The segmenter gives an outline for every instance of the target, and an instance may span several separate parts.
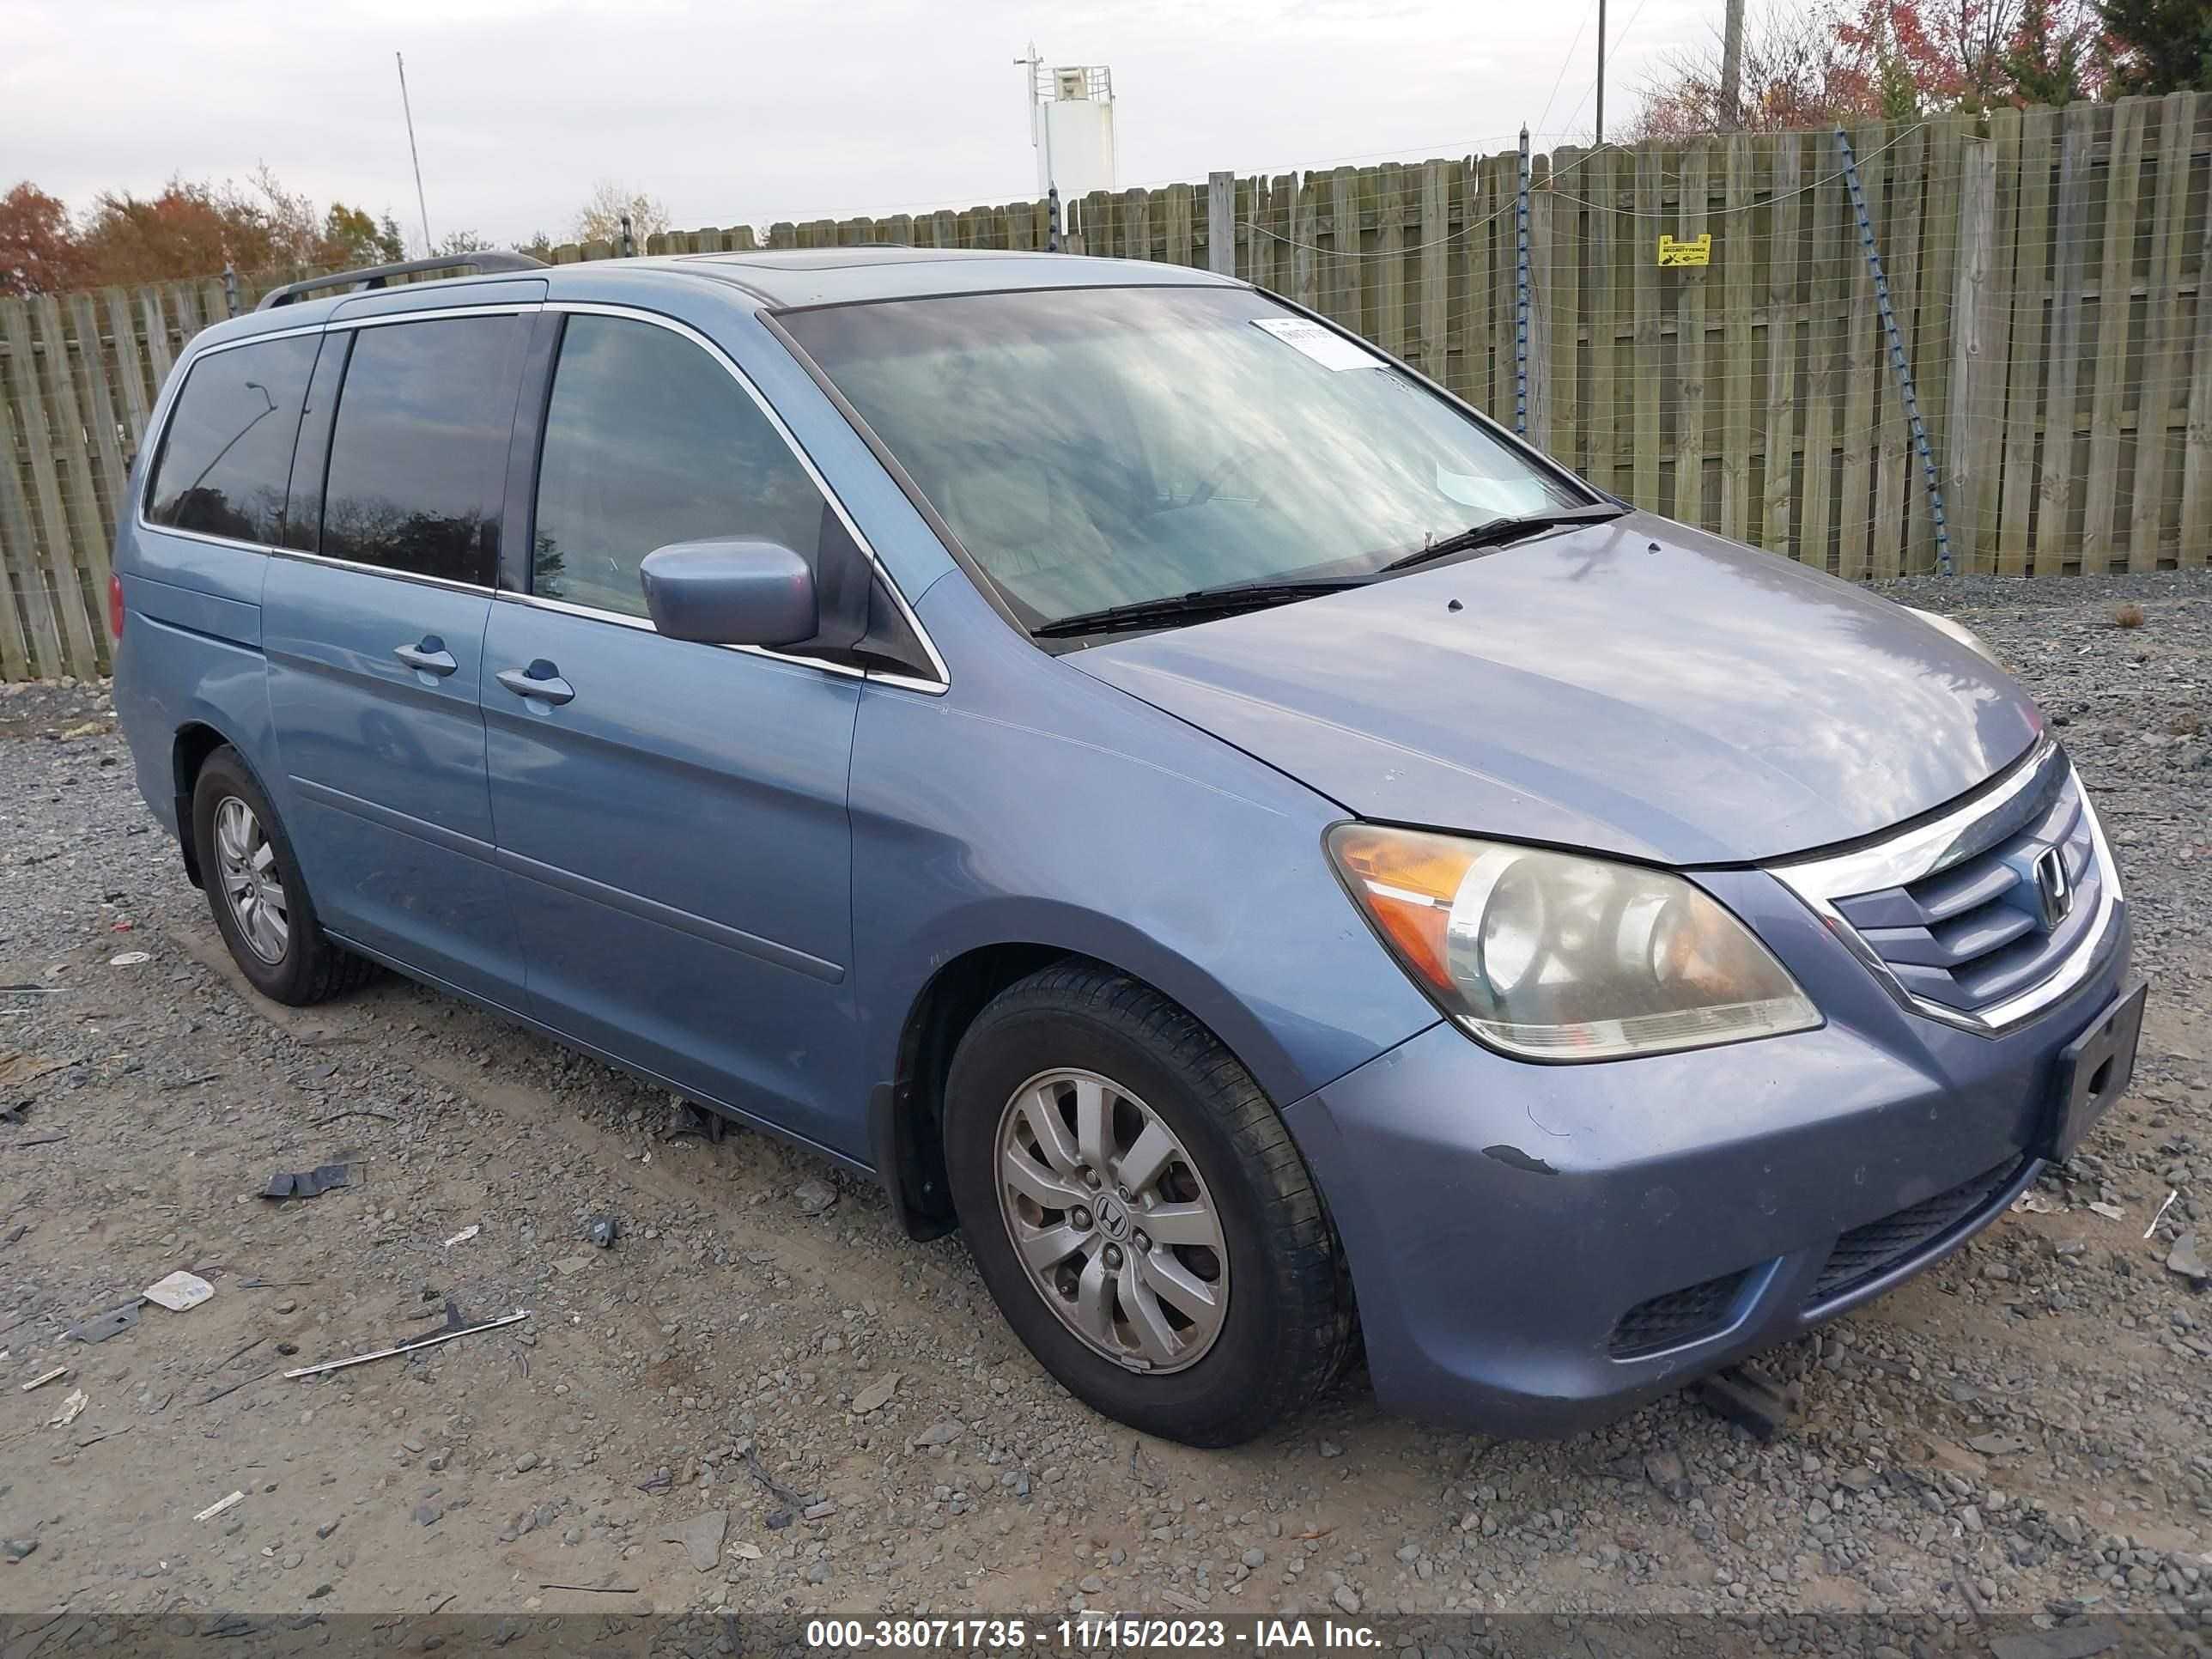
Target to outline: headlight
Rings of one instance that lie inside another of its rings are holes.
[[[1557,1061],[1599,1060],[1720,1044],[1814,1028],[1821,1018],[1787,971],[1740,921],[1685,879],[1638,866],[1504,843],[1349,823],[1330,831],[1327,849],[1352,894],[1401,964],[1474,1036],[1516,1057]]]
[[[1904,608],[1927,623],[1966,647],[1993,665],[2002,669],[2006,665],[1990,647],[1973,630],[1949,617],[1915,607],[1905,606]]]

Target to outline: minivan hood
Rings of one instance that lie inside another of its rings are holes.
[[[1757,861],[1858,838],[1932,810],[1978,785],[2024,753],[2041,731],[2040,714],[2009,675],[1905,610],[1805,567],[1643,514],[1322,598],[1099,646],[1063,660],[1247,750],[1363,817],[1562,844],[1680,866]]]

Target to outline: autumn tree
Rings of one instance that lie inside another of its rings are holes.
[[[159,194],[143,198],[129,191],[105,192],[96,198],[80,234],[85,257],[105,283],[139,283],[219,273],[228,265],[246,271],[267,269],[280,264],[270,215],[228,184],[220,186],[173,179]]]
[[[2094,0],[1824,0],[1810,7],[1776,4],[1746,27],[1741,107],[1732,112],[1721,107],[1718,42],[1668,61],[1649,94],[1636,136],[1675,140],[1735,126],[1758,131],[1814,128],[1857,121],[1907,119],[1943,110],[1980,112],[2003,104],[2058,101],[2094,94],[2103,83],[2094,49],[2099,31]],[[2162,0],[2110,0],[2112,4],[2155,4]]]
[[[2007,54],[2005,75],[2016,100],[2022,104],[2057,107],[2093,95],[2093,89],[2106,80],[2100,54],[2100,18],[2079,0],[2024,0],[2021,23]]]
[[[63,203],[25,180],[0,197],[0,295],[19,296],[58,291],[88,283],[87,268]]]
[[[228,268],[252,274],[352,268],[402,261],[406,250],[400,228],[388,210],[380,219],[343,201],[320,207],[307,195],[288,191],[264,165],[245,185],[172,179],[158,194],[143,197],[127,191],[103,192],[80,221],[73,222],[64,203],[25,181],[0,198],[0,295],[113,283],[131,284],[213,276]],[[489,246],[489,240],[469,229],[450,233],[437,251],[453,255]]]
[[[404,241],[398,225],[388,213],[380,222],[363,210],[334,201],[325,216],[322,232],[322,252],[329,257],[324,262],[344,269],[399,262],[404,256]]]

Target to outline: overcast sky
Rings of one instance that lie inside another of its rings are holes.
[[[679,228],[975,205],[1030,195],[1035,177],[1018,57],[1032,37],[1049,64],[1111,66],[1122,186],[1201,179],[1214,167],[1246,173],[1509,149],[1524,121],[1542,147],[1589,137],[1596,0],[1115,0],[702,3],[690,0],[379,0],[359,5],[234,3],[234,0],[4,0],[6,50],[0,52],[0,190],[25,177],[82,210],[102,189],[154,192],[170,177],[243,179],[262,161],[291,190],[397,214],[412,241],[420,234],[392,53],[404,52],[433,235],[465,227],[504,241],[545,230],[562,241],[592,184],[607,178],[661,198]],[[1611,0],[1608,119],[1617,131],[1662,53],[1710,36],[1720,0]]]

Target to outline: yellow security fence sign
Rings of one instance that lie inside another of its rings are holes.
[[[1671,234],[1662,234],[1657,240],[1657,264],[1661,266],[1705,266],[1711,264],[1712,234],[1707,232],[1691,240],[1679,240]]]

